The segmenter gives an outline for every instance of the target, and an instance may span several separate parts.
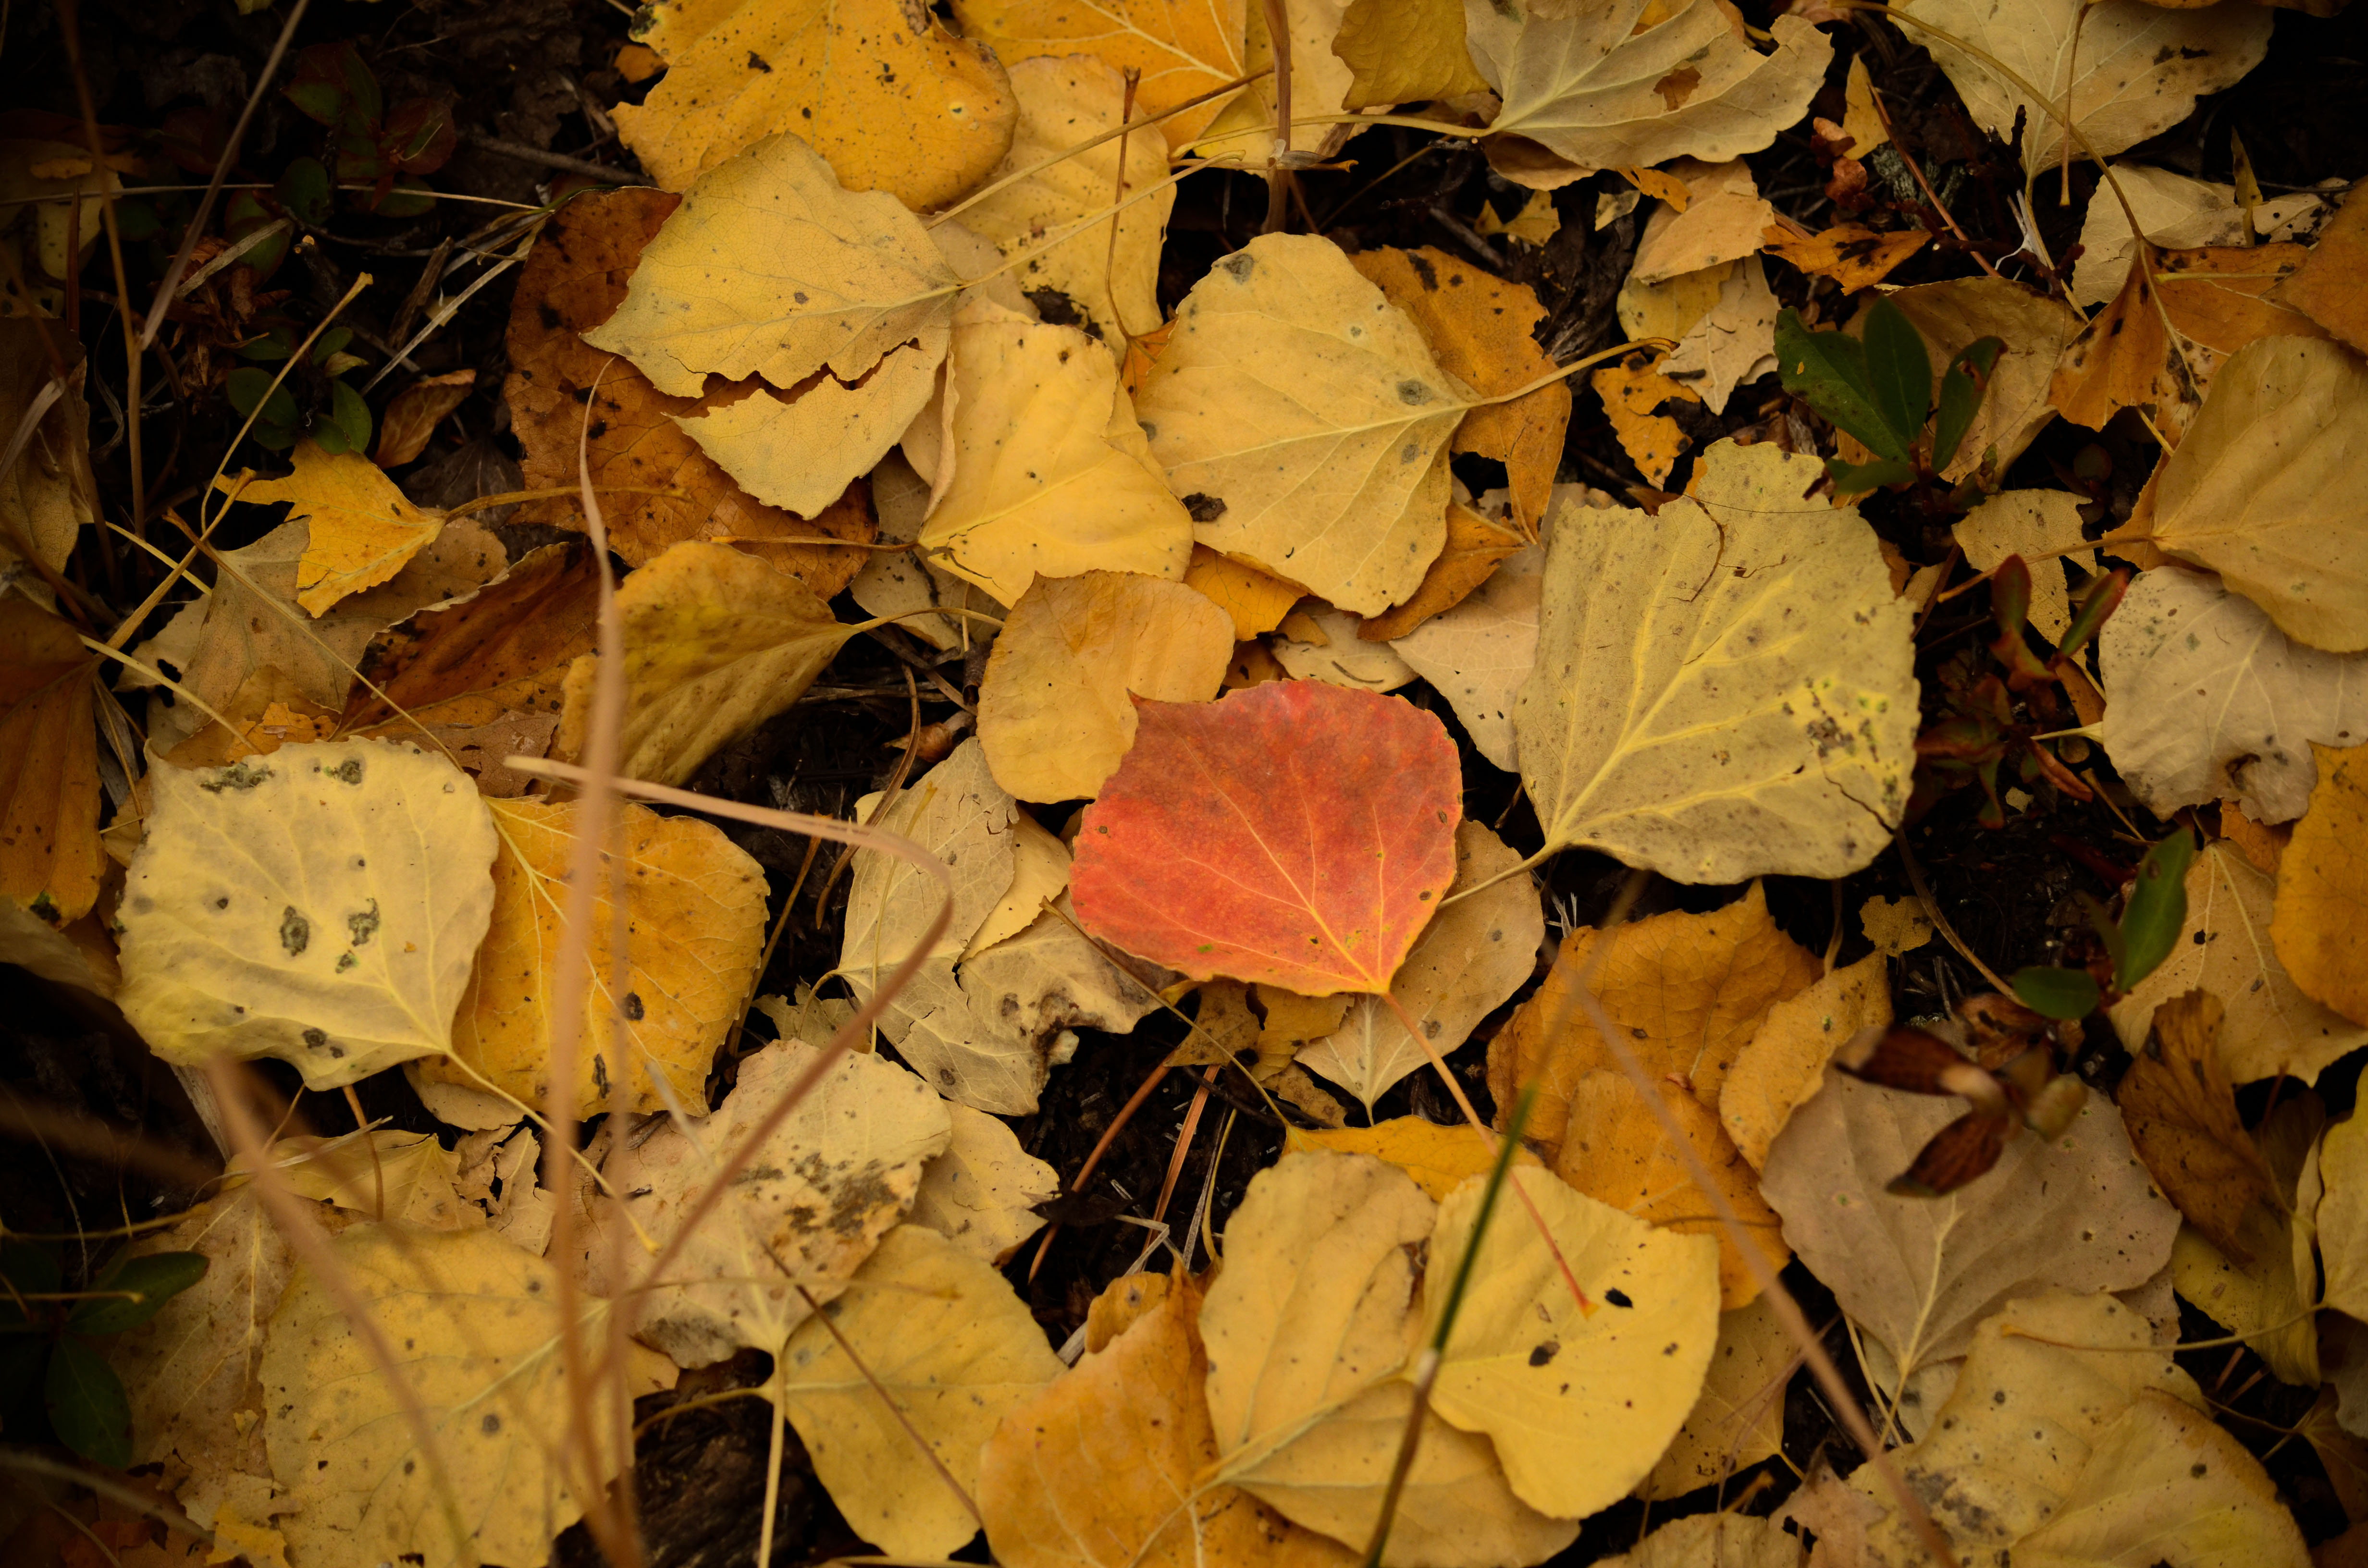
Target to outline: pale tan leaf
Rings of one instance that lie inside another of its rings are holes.
[[[1716,301],[1690,328],[1657,368],[1663,376],[1691,388],[1713,413],[1723,413],[1735,389],[1777,369],[1773,337],[1779,305],[1767,284],[1761,259],[1754,255],[1739,262],[1720,283]]]
[[[1720,1483],[1781,1450],[1787,1384],[1799,1363],[1799,1351],[1772,1308],[1772,1298],[1762,1295],[1745,1306],[1721,1314],[1715,1348],[1701,1392],[1678,1434],[1637,1491],[1648,1501],[1677,1497],[1704,1485]]]
[[[1665,204],[1657,207],[1647,222],[1628,276],[1633,282],[1650,285],[1752,256],[1762,248],[1762,231],[1774,222],[1774,208],[1759,194],[1749,167],[1739,159],[1714,165],[1682,157],[1661,171],[1687,186],[1691,199],[1682,210]]]
[[[2060,643],[2071,621],[2070,601],[2064,573],[2055,560],[2035,558],[2065,552],[2088,574],[2094,574],[2102,566],[2097,551],[2085,545],[2079,499],[2069,492],[2057,490],[2015,490],[1991,495],[1954,523],[1953,534],[1968,562],[1981,572],[1994,571],[2009,554],[2024,557],[2032,579],[2029,623],[2052,643]]]
[[[1033,1209],[1057,1196],[1062,1183],[1053,1167],[1026,1153],[1005,1120],[958,1104],[947,1105],[951,1120],[950,1145],[926,1165],[908,1221],[934,1231],[968,1255],[996,1265],[1045,1222]]]
[[[1514,718],[1516,696],[1534,667],[1547,547],[1543,540],[1507,558],[1486,582],[1459,604],[1424,622],[1391,644],[1410,667],[1445,697],[1478,752],[1493,765],[1510,773],[1518,767]]]
[[[2120,161],[2111,167],[2128,209],[2102,184],[2089,204],[2079,238],[2082,252],[2074,263],[2070,302],[2084,309],[2105,303],[2120,291],[2131,263],[2133,241],[2129,214],[2134,210],[2148,241],[2169,250],[2245,243],[2245,210],[2235,201],[2233,186],[2201,180],[2146,165]],[[2263,240],[2288,240],[2313,220],[2324,203],[2318,196],[2298,191],[2265,201],[2252,211],[2257,234]]]
[[[1319,680],[1338,686],[1378,692],[1393,691],[1419,678],[1389,642],[1363,639],[1361,618],[1345,611],[1317,608],[1314,612],[1287,618],[1272,644],[1273,655],[1292,678]],[[1314,634],[1303,640],[1291,634],[1295,631]]]

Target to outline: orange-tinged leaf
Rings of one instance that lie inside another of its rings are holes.
[[[327,453],[309,440],[296,448],[293,473],[282,479],[254,482],[250,472],[239,480],[219,479],[216,486],[252,505],[292,502],[287,520],[309,525],[308,540],[297,571],[297,603],[316,618],[347,596],[387,582],[443,529],[443,514],[414,506],[379,466],[357,452]]]
[[[2277,288],[2277,299],[2305,312],[2354,349],[2368,353],[2368,187],[2355,187],[2335,217],[2319,233],[2309,255],[2298,270]]]
[[[1092,53],[1121,72],[1133,68],[1141,74],[1135,101],[1137,116],[1158,114],[1243,74],[1247,17],[1244,0],[958,0],[953,11],[965,35],[992,49],[1007,64],[1035,56]],[[1231,98],[1220,97],[1160,123],[1171,150],[1190,144],[1211,124]]]
[[[1926,244],[1932,236],[1923,229],[1883,233],[1858,223],[1843,223],[1813,235],[1800,236],[1779,225],[1770,225],[1764,232],[1767,253],[1780,257],[1804,273],[1832,278],[1847,292],[1865,288],[1878,282]]]
[[[2295,273],[2309,252],[2299,243],[2282,243],[2250,246],[2232,245],[2162,251],[2159,259],[2158,289],[2175,330],[2215,355],[2198,368],[2207,378],[2220,358],[2263,336],[2324,337],[2330,335],[2314,319],[2274,297],[2279,285]]]
[[[2270,932],[2277,953],[2294,982],[2308,995],[2358,1023],[2368,1023],[2368,745],[2343,750],[2313,744],[2319,774],[2308,807],[2279,859],[2278,886]]]
[[[1196,543],[1184,578],[1185,585],[1204,595],[1224,608],[1233,619],[1237,641],[1247,642],[1276,628],[1305,593],[1301,586]]]
[[[1199,980],[1226,975],[1315,996],[1384,990],[1453,880],[1462,780],[1454,745],[1440,722],[1401,700],[1314,681],[1278,681],[1234,692],[1211,704],[1144,702],[1134,745],[1084,816],[1070,884],[1081,923],[1095,936]]]
[[[1665,488],[1678,459],[1693,444],[1677,421],[1660,411],[1677,402],[1702,403],[1695,391],[1660,372],[1668,352],[1640,350],[1591,373],[1589,381],[1601,399],[1615,436],[1649,483]]]
[[[1447,542],[1411,598],[1378,616],[1360,621],[1357,635],[1361,640],[1373,642],[1394,642],[1434,617],[1456,607],[1488,581],[1501,562],[1526,547],[1522,539],[1463,504],[1451,502],[1447,509]]]
[[[2251,1259],[2239,1237],[2238,1223],[2253,1199],[2278,1199],[2273,1174],[2238,1113],[2229,1075],[2218,1050],[2218,1034],[2226,1012],[2217,996],[2198,988],[2165,1003],[2156,1010],[2147,1040],[2120,1084],[2116,1097],[2134,1146],[2164,1193],[2210,1241],[2241,1263]]]
[[[93,679],[97,664],[67,623],[17,594],[0,597],[0,894],[59,926],[87,914],[97,898],[106,858],[97,832],[100,794]]]
[[[1286,1132],[1286,1152],[1323,1148],[1340,1153],[1371,1154],[1402,1169],[1435,1201],[1443,1201],[1465,1178],[1485,1175],[1494,1166],[1497,1142],[1468,1125],[1443,1126],[1410,1114],[1368,1127],[1308,1130],[1291,1128]],[[1542,1163],[1526,1148],[1516,1151],[1516,1164],[1533,1166]]]
[[[339,720],[341,733],[385,733],[395,738],[418,738],[412,722],[480,728],[511,713],[558,715],[563,706],[565,675],[576,656],[592,652],[599,574],[586,543],[578,540],[541,547],[475,593],[417,612],[375,636],[357,664],[368,684],[357,683]]]
[[[2146,411],[2168,439],[2177,440],[2201,404],[2201,390],[2180,345],[2173,339],[2146,267],[2134,264],[2119,293],[2064,349],[2049,388],[2048,402],[2070,422],[2099,430],[2123,406]],[[2162,253],[2151,244],[2139,244],[2146,261],[2158,269]]]

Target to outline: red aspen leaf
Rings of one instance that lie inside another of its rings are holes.
[[[1455,746],[1438,720],[1399,699],[1315,681],[1279,681],[1234,691],[1213,704],[1142,701],[1135,744],[1083,818],[1071,884],[1078,916],[1089,933],[1198,980],[1224,976],[1275,985],[1309,996],[1383,991],[1453,880],[1461,778]]]

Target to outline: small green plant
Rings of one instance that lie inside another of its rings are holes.
[[[14,1408],[39,1385],[54,1436],[74,1452],[103,1465],[123,1470],[132,1462],[129,1400],[120,1380],[94,1340],[138,1326],[153,1318],[169,1300],[204,1278],[210,1260],[198,1253],[120,1254],[82,1292],[64,1291],[61,1264],[52,1251],[26,1242],[0,1242],[0,1409]]]
[[[1930,358],[1922,339],[1906,315],[1888,299],[1877,299],[1867,312],[1862,339],[1839,330],[1810,331],[1792,308],[1780,313],[1775,338],[1782,384],[1835,426],[1850,434],[1876,455],[1877,460],[1863,465],[1828,458],[1827,472],[1844,491],[1860,492],[1932,482],[1953,460],[1985,395],[2004,343],[1996,336],[1983,337],[1956,353],[1943,377],[1937,404],[1933,402]]]
[[[2018,971],[2010,979],[2017,998],[2036,1012],[2055,1019],[2078,1019],[2129,993],[2169,957],[2184,927],[2188,910],[2183,882],[2195,850],[2192,834],[2184,826],[2151,847],[2140,864],[2132,891],[2117,923],[2096,899],[2081,895],[2097,945],[2085,967],[2032,966]]]
[[[346,327],[333,327],[322,333],[305,357],[275,388],[273,373],[252,364],[231,370],[226,382],[226,394],[241,416],[255,415],[251,437],[268,450],[285,450],[307,436],[330,455],[368,449],[373,417],[360,393],[341,378],[366,361],[343,350],[353,335]],[[269,362],[286,360],[293,351],[290,332],[276,328],[237,348],[242,358]]]
[[[368,183],[372,188],[359,205],[382,217],[411,217],[427,211],[435,197],[421,176],[441,168],[454,151],[457,134],[445,105],[428,98],[409,98],[388,108],[380,85],[352,40],[313,45],[300,53],[294,76],[283,95],[295,108],[330,131],[324,160],[299,159],[289,172],[306,163],[324,172],[318,185],[325,191],[329,168],[342,184]]]

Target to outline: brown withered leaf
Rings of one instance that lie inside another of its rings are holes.
[[[811,521],[764,505],[744,491],[671,417],[703,413],[754,394],[759,382],[717,383],[697,399],[663,394],[630,362],[590,347],[579,335],[609,319],[621,303],[642,252],[682,199],[664,191],[635,187],[579,196],[556,213],[521,271],[507,341],[512,369],[506,388],[528,490],[563,488],[571,494],[527,503],[513,520],[580,529],[586,525],[575,490],[587,399],[592,404],[586,454],[613,551],[635,567],[685,540],[731,540],[805,581],[825,598],[840,591],[862,565],[866,552],[803,543],[757,543],[827,537],[868,543],[877,533],[860,485]]]
[[[1510,392],[1554,370],[1531,334],[1545,311],[1529,286],[1498,278],[1431,246],[1411,251],[1385,248],[1366,251],[1349,258],[1356,268],[1415,321],[1440,367],[1485,397]],[[1475,453],[1505,462],[1515,517],[1532,534],[1545,513],[1567,426],[1571,401],[1566,383],[1556,382],[1512,402],[1474,409],[1464,417],[1451,441],[1452,451]]]
[[[100,793],[94,681],[98,661],[85,650],[72,627],[19,594],[0,598],[0,894],[60,926],[84,915],[96,903],[106,858],[97,832]]]
[[[2049,401],[2068,421],[2099,430],[2124,406],[2144,410],[2166,437],[2175,441],[2201,405],[2202,390],[2183,351],[2171,334],[2150,273],[2158,270],[2162,251],[2142,241],[2134,246],[2134,263],[2123,286],[2109,304],[2065,347],[2050,386]],[[2140,254],[2147,265],[2135,264]]]
[[[390,402],[381,422],[380,437],[373,460],[384,470],[414,461],[424,451],[437,426],[471,394],[478,373],[472,369],[463,369],[448,374],[424,377],[413,382]]]
[[[592,651],[598,586],[598,568],[586,543],[572,541],[538,548],[486,586],[454,602],[419,611],[374,636],[358,664],[370,686],[357,683],[339,719],[340,733],[416,734],[412,722],[474,728],[494,723],[508,714],[553,715],[562,709],[566,671],[575,656]]]
[[[2226,1014],[2221,1001],[2207,991],[2196,988],[2163,1004],[2155,1011],[2151,1032],[2119,1086],[2118,1100],[2135,1148],[2167,1196],[2215,1244],[2243,1262],[2251,1255],[2238,1241],[2238,1222],[2254,1198],[2275,1199],[2276,1186],[2266,1160],[2238,1115],[2232,1082],[2219,1054],[2218,1033]]]
[[[1378,616],[1360,621],[1357,636],[1365,642],[1386,642],[1406,635],[1430,619],[1460,604],[1493,575],[1499,562],[1524,548],[1523,540],[1461,503],[1451,502],[1447,509],[1447,543],[1411,598]]]

